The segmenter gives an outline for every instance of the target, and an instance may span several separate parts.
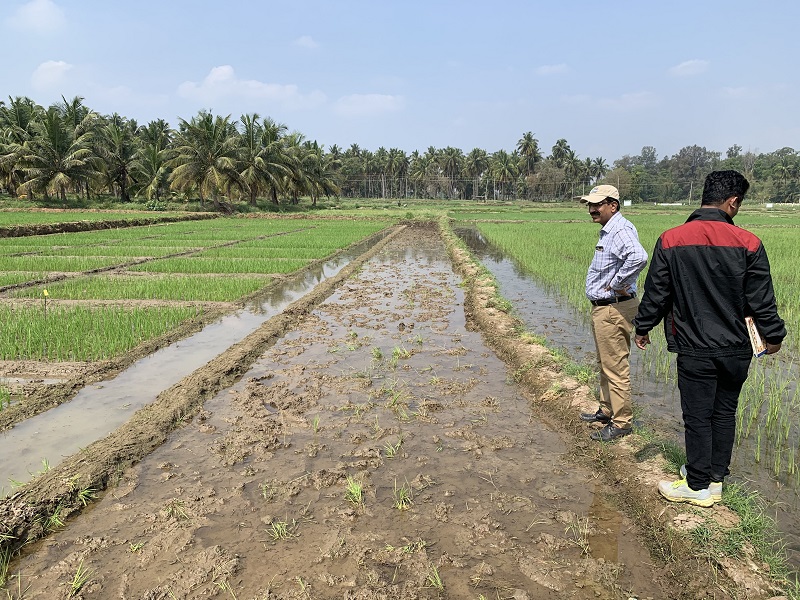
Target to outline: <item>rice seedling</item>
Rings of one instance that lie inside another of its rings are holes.
[[[88,505],[88,502],[96,498],[96,490],[93,488],[83,488],[78,491],[77,497],[84,507]]]
[[[278,490],[270,483],[265,482],[260,484],[259,485],[260,492],[263,499],[269,502],[273,501],[278,495]]]
[[[437,567],[435,565],[431,565],[428,571],[426,579],[427,586],[442,591],[444,590],[444,585]]]
[[[399,510],[404,511],[410,509],[413,504],[413,491],[410,485],[407,481],[398,488],[396,479],[395,478],[394,487],[394,495],[393,493],[394,501],[393,506]]]
[[[69,597],[73,597],[77,596],[89,580],[93,574],[92,570],[85,567],[82,559],[69,585]]]
[[[11,392],[9,388],[4,381],[0,380],[0,410],[4,409],[3,408],[11,405]]]
[[[588,557],[591,549],[588,541],[589,533],[589,521],[588,517],[581,518],[576,515],[573,521],[566,526],[565,533],[571,534],[572,538],[570,541],[580,548],[583,555]]]
[[[319,415],[315,415],[312,420],[311,423],[312,429],[315,434],[319,432],[320,428],[320,417]]]
[[[55,508],[53,512],[44,519],[43,525],[43,529],[48,532],[53,532],[58,529],[63,528],[65,524],[62,518],[63,505],[60,502]]]
[[[384,453],[387,459],[391,459],[395,457],[399,451],[402,446],[403,442],[402,435],[394,445],[388,442],[384,445]]]
[[[273,541],[280,541],[295,537],[296,523],[293,519],[291,525],[287,522],[278,520],[270,523],[270,524],[267,530]]]
[[[190,517],[184,506],[184,502],[177,499],[171,499],[162,510],[167,518],[176,520],[177,521],[185,521],[190,519]]]
[[[310,585],[303,580],[301,576],[296,576],[296,580],[299,586],[300,590],[304,597],[310,598]]]
[[[353,504],[357,506],[362,506],[364,501],[363,494],[363,483],[357,480],[351,476],[347,476],[345,491],[345,499]]]
[[[129,551],[132,553],[137,553],[142,549],[145,544],[145,542],[139,542],[135,543],[131,542],[129,545]]]
[[[0,588],[4,588],[9,579],[9,569],[11,561],[12,555],[12,551],[8,548],[0,550]]]
[[[372,359],[376,361],[380,361],[383,360],[383,353],[381,349],[377,347],[373,347],[371,353]]]
[[[396,365],[397,360],[402,359],[407,359],[411,357],[413,353],[402,346],[399,347],[395,346],[392,351],[392,357]]]

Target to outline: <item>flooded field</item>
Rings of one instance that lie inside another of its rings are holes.
[[[497,280],[503,296],[513,303],[515,314],[523,321],[529,330],[545,337],[552,346],[563,349],[578,363],[595,364],[594,344],[588,319],[589,309],[582,313],[569,306],[558,294],[544,289],[529,275],[521,271],[509,257],[483,239],[476,229],[464,228],[457,231],[459,235]],[[755,461],[754,440],[744,438],[734,448],[729,481],[743,483],[762,494],[770,507],[770,512],[784,536],[789,559],[796,569],[800,569],[800,498],[796,487],[774,477],[770,471],[771,461],[766,458],[760,462]],[[683,446],[684,442],[679,393],[675,382],[666,382],[647,371],[643,358],[643,354],[634,347],[631,354],[631,369],[634,400],[637,408],[635,425],[653,429]],[[763,455],[768,457],[768,449],[763,449]]]
[[[664,475],[657,463],[635,466],[626,456],[635,450],[629,438],[607,448],[588,442],[587,429],[575,419],[591,392],[559,374],[544,348],[526,345],[524,365],[513,366],[495,342],[513,336],[505,314],[486,309],[486,300],[469,296],[435,227],[403,227],[329,276],[312,277],[312,284],[240,332],[227,319],[209,329],[220,354],[197,347],[199,362],[166,377],[159,369],[176,363],[156,357],[133,366],[120,390],[136,391],[138,380],[162,382],[146,392],[145,406],[109,434],[85,434],[99,417],[79,406],[67,429],[83,440],[56,465],[10,494],[0,505],[3,541],[31,539],[6,566],[9,598],[71,597],[136,599],[209,598],[268,599],[566,598],[680,598],[735,597],[732,587],[714,587],[722,572],[679,552],[684,542],[656,522],[686,523],[692,513],[662,505],[652,483]],[[26,459],[11,441],[2,454],[8,472],[17,472]],[[128,402],[110,379],[93,387],[112,389],[112,408]],[[196,338],[188,337],[173,345],[190,362]],[[771,590],[737,580],[755,598],[769,598]],[[666,541],[678,551],[669,562],[653,556]],[[710,512],[720,522],[730,522],[731,512],[719,505]],[[728,576],[752,567],[723,566]]]

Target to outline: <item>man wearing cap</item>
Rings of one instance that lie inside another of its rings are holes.
[[[639,242],[637,230],[620,212],[619,192],[615,186],[600,185],[593,188],[588,195],[580,197],[581,202],[587,205],[590,217],[601,226],[600,235],[586,279],[586,295],[591,304],[592,329],[596,347],[600,378],[600,405],[596,412],[580,414],[584,422],[604,424],[603,428],[593,432],[590,437],[599,441],[610,441],[632,432],[632,414],[629,358],[633,325],[632,321],[637,312],[636,279],[647,263],[647,253]]]

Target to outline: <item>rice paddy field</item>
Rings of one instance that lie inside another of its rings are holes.
[[[449,204],[338,210],[334,218],[221,218],[0,238],[0,427],[5,435],[68,404],[79,389],[93,387],[97,395],[134,361],[165,346],[193,346],[184,332],[213,327],[219,315],[235,315],[220,328],[239,328],[237,310],[269,294],[283,296],[293,277],[313,272],[307,293],[179,382],[162,391],[123,425],[54,465],[47,463],[0,502],[0,589],[9,598],[139,598],[358,599],[401,598],[699,598],[713,586],[721,598],[768,598],[787,584],[785,559],[758,554],[756,569],[730,558],[745,551],[738,541],[725,559],[685,551],[703,540],[677,525],[700,517],[692,510],[664,506],[655,494],[630,494],[665,476],[664,459],[633,460],[643,442],[633,435],[608,448],[588,442],[585,428],[572,425],[579,409],[594,409],[594,393],[533,337],[525,336],[478,266],[454,241],[449,223],[471,223],[534,279],[580,310],[585,309],[583,285],[598,229],[578,205]],[[800,487],[798,401],[793,379],[800,348],[791,334],[800,323],[796,242],[800,213],[743,208],[736,223],[757,233],[768,248],[781,313],[791,333],[780,354],[757,363],[742,398],[739,432],[784,485]],[[625,208],[648,251],[662,231],[684,221],[692,207]],[[667,382],[675,379],[671,358],[656,338],[643,367]],[[371,246],[335,275],[323,277],[313,269],[366,240]],[[742,527],[724,502],[712,511],[737,538]],[[35,224],[20,213],[16,224]],[[620,475],[636,468],[635,481]]]

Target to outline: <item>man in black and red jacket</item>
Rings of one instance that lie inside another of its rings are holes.
[[[733,222],[750,184],[738,171],[714,171],[706,177],[700,209],[693,212],[685,224],[664,232],[656,243],[637,315],[634,320],[636,346],[643,351],[650,342],[649,333],[663,318],[668,350],[677,353],[677,370],[685,432],[687,463],[681,469],[682,478],[674,482],[660,481],[659,492],[668,500],[708,507],[721,499],[723,478],[728,474],[734,441],[738,398],[746,378],[753,353],[745,321],[746,316],[752,316],[766,343],[768,354],[777,353],[786,334],[784,322],[778,315],[768,259],[762,243],[755,235],[735,226]]]

